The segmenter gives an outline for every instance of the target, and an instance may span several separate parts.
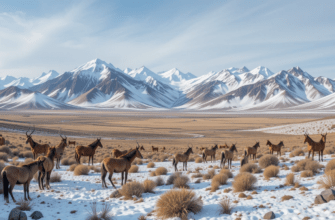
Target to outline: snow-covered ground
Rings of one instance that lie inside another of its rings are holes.
[[[186,170],[183,174],[187,175],[191,178],[190,188],[195,191],[197,196],[202,196],[203,204],[203,208],[201,212],[195,215],[190,213],[189,219],[236,219],[236,217],[240,217],[244,220],[248,219],[253,220],[260,219],[270,210],[274,212],[277,219],[301,219],[308,216],[314,219],[332,219],[335,211],[335,201],[325,204],[310,207],[314,200],[315,196],[319,194],[323,190],[318,187],[317,181],[323,173],[323,171],[311,178],[301,178],[300,173],[295,173],[295,178],[299,180],[300,185],[309,188],[304,194],[298,189],[292,190],[292,186],[285,186],[279,189],[279,185],[284,185],[286,175],[292,171],[280,169],[279,177],[265,180],[262,173],[258,174],[252,174],[257,177],[256,190],[259,194],[252,194],[253,199],[249,200],[242,198],[238,198],[239,193],[224,193],[223,190],[227,188],[232,188],[232,183],[233,179],[229,179],[228,183],[215,192],[206,191],[206,188],[210,187],[211,181],[207,180],[203,180],[197,185],[191,175],[195,173],[186,174]],[[92,203],[97,201],[97,207],[99,211],[105,202],[111,205],[114,216],[113,220],[123,220],[136,219],[141,215],[145,215],[155,209],[155,204],[160,195],[171,189],[173,185],[165,185],[157,187],[154,194],[148,193],[143,193],[144,202],[136,203],[132,200],[123,200],[108,197],[114,190],[107,180],[109,188],[104,190],[101,186],[100,173],[95,173],[92,171],[86,176],[74,176],[72,172],[66,171],[69,166],[61,166],[61,170],[56,170],[62,177],[62,181],[58,183],[51,183],[52,190],[47,190],[43,192],[38,190],[37,182],[33,181],[30,186],[30,195],[33,199],[33,210],[25,212],[28,216],[34,211],[38,210],[42,212],[46,219],[85,219]],[[238,200],[232,215],[220,215],[218,209],[218,203],[223,196],[227,196],[233,200]],[[130,179],[142,182],[146,179],[150,179],[154,180],[158,177],[150,177],[149,173],[156,168],[147,168],[147,164],[139,165],[139,172],[129,174]],[[8,218],[9,211],[16,206],[10,198],[10,204],[5,204],[2,194],[0,200],[0,220],[4,220]],[[206,164],[202,163],[188,162],[188,170],[193,171],[198,167],[204,168],[199,172],[206,173],[210,170],[209,165],[219,165],[219,160],[214,163],[210,162]],[[156,167],[166,167],[168,170],[168,175],[160,176],[166,180],[173,172],[171,161],[155,163]],[[14,195],[17,200],[23,199],[23,193],[22,186],[15,186]],[[292,161],[304,159],[304,156],[291,158],[286,162],[280,162],[279,166],[287,165],[290,169],[293,165]],[[232,171],[235,177],[239,172],[239,162],[234,160]],[[281,197],[285,195],[290,195],[294,198],[287,201],[281,202]],[[326,165],[331,158],[330,155],[324,155],[325,161],[320,164]],[[120,188],[120,174],[113,174],[117,179],[117,188]],[[245,191],[245,195],[251,195],[251,191]],[[149,219],[156,219],[154,215],[146,218]],[[261,205],[265,206],[265,208],[257,208]],[[73,214],[69,213],[74,210],[77,211]],[[178,168],[182,168],[182,164],[179,164]],[[287,153],[284,157],[289,158]]]
[[[285,134],[294,135],[302,135],[306,132],[309,134],[315,134],[326,133],[331,133],[335,132],[335,125],[332,129],[332,127],[335,123],[335,119],[327,119],[325,120],[321,120],[310,122],[305,123],[293,124],[278,126],[265,128],[250,130],[253,131],[261,131],[265,133]]]

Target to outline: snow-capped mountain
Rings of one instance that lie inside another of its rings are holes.
[[[89,108],[120,108],[145,109],[150,108],[206,110],[210,109],[245,110],[298,109],[301,105],[310,108],[318,108],[320,101],[325,106],[330,106],[335,93],[335,81],[325,77],[313,77],[298,67],[274,73],[265,67],[260,66],[250,70],[246,67],[238,68],[233,67],[216,72],[210,72],[204,75],[197,77],[190,73],[184,73],[175,68],[168,71],[156,73],[144,66],[134,69],[127,68],[122,71],[111,64],[99,59],[94,59],[72,70],[59,75],[56,71],[50,71],[34,79],[22,77],[18,78],[7,76],[0,79],[1,94],[5,94],[0,101],[0,108],[7,108],[27,106],[35,106],[43,108],[70,108],[74,106]],[[19,105],[19,102],[31,104]]]
[[[38,92],[36,92],[26,89],[21,89],[14,86],[9,87],[0,91],[0,109],[56,109],[73,109],[77,107],[66,104],[57,100],[53,99]]]

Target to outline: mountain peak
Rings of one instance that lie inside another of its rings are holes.
[[[273,75],[275,74],[272,72],[267,68],[263,66],[259,66],[249,72],[254,75],[262,75],[267,78],[268,77],[272,76]]]

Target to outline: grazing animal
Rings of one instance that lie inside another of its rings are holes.
[[[158,152],[158,147],[156,147],[152,146],[152,151],[155,152],[155,151]]]
[[[221,157],[220,166],[222,169],[225,165],[226,160],[227,160],[228,166],[228,168],[231,168],[232,161],[234,157],[234,152],[236,152],[237,154],[236,144],[232,144],[232,146],[228,149],[230,150],[224,150],[224,152],[221,152]]]
[[[202,152],[204,162],[207,163],[207,156],[211,156],[211,162],[213,162],[213,158],[215,162],[215,156],[217,148],[218,150],[218,145],[216,145],[210,149],[207,149],[207,148],[203,150],[203,154]]]
[[[166,150],[165,146],[163,147],[161,152],[164,152]]]
[[[246,149],[244,152],[244,155],[240,162],[241,167],[246,164],[248,163],[248,154]]]
[[[185,168],[186,172],[187,170],[187,162],[189,158],[189,156],[192,152],[193,153],[192,147],[189,147],[187,151],[185,153],[181,154],[175,154],[173,159],[173,163],[172,163],[175,168],[175,171],[177,171],[177,166],[178,162],[183,162],[183,172]]]
[[[16,201],[13,195],[13,189],[16,184],[23,184],[24,194],[24,198],[27,202],[27,196],[30,201],[29,190],[30,182],[32,179],[34,175],[38,170],[43,171],[43,161],[37,160],[27,164],[23,165],[15,166],[10,165],[5,167],[2,171],[1,175],[3,179],[3,183],[4,199],[7,203],[9,203],[8,192],[11,196],[13,201],[16,202]],[[10,184],[10,189],[9,187]]]
[[[51,147],[48,152],[47,156],[42,156],[38,157],[38,160],[43,161],[43,166],[44,170],[43,171],[39,171],[38,176],[39,189],[41,190],[45,190],[44,189],[43,181],[46,173],[46,188],[49,189],[50,189],[50,182],[49,184],[51,173],[54,167],[54,159],[58,156],[56,147]]]
[[[87,146],[77,146],[75,149],[75,158],[78,164],[80,164],[81,155],[82,156],[87,156],[89,157],[88,164],[89,166],[91,157],[92,159],[92,167],[93,165],[93,158],[96,150],[99,145],[102,149],[103,147],[103,145],[101,143],[101,138],[96,138],[98,139],[91,144]]]
[[[0,135],[0,146],[5,145],[5,139],[2,135],[1,133]]]
[[[315,151],[319,153],[319,161],[323,160],[323,152],[325,148],[326,138],[327,132],[325,135],[321,134],[321,140],[318,142],[313,141],[309,136],[307,133],[304,134],[305,138],[304,143],[306,143],[307,141],[308,147],[308,158],[310,158],[311,151],[312,153],[312,160],[314,160],[314,153]]]
[[[251,156],[253,156],[253,160],[254,160],[256,159],[257,149],[258,148],[260,147],[260,143],[259,142],[255,142],[257,143],[252,147],[248,147],[244,149],[246,150],[249,157],[251,158]]]
[[[284,147],[283,141],[279,141],[281,142],[277,145],[272,144],[268,139],[266,145],[267,146],[269,146],[270,154],[274,155],[273,154],[274,150],[275,151],[277,152],[277,156],[280,155],[281,157],[281,147]]]
[[[208,148],[204,147],[200,147],[199,149],[201,152],[206,149]]]
[[[30,127],[26,133],[27,138],[26,143],[27,145],[28,143],[30,144],[33,155],[34,161],[38,155],[38,154],[42,154],[46,155],[50,147],[48,144],[40,144],[36,142],[33,140],[31,135],[35,132],[35,127],[34,129],[28,136],[28,133],[30,129]]]
[[[125,185],[127,181],[128,172],[130,168],[132,163],[136,157],[142,159],[143,157],[140,152],[138,147],[135,148],[137,149],[134,149],[121,156],[118,158],[111,158],[109,157],[104,159],[101,164],[101,173],[102,187],[108,188],[106,184],[105,179],[108,171],[109,175],[108,178],[115,189],[117,189],[112,181],[113,172],[114,173],[121,173],[122,178],[121,183],[121,185],[123,185],[123,181],[125,176],[125,183],[124,181]]]
[[[76,145],[76,141],[68,141],[68,146],[72,145],[75,146]]]
[[[65,139],[61,134],[60,136],[62,139],[59,145],[57,146],[56,147],[56,169],[60,169],[60,165],[61,157],[63,156],[63,152],[64,152],[66,146],[68,146],[67,143],[67,138],[65,135]]]
[[[113,149],[112,152],[112,153],[115,159],[116,158],[117,158],[122,155],[127,153],[129,151],[127,150],[121,151],[117,149]]]
[[[219,149],[220,147],[220,149],[225,148],[229,148],[229,147],[226,142],[224,145],[220,145]]]
[[[143,144],[140,148],[140,150],[144,150],[145,151]]]

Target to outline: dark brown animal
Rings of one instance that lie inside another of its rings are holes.
[[[0,146],[5,145],[5,139],[2,135],[1,133],[0,135]]]
[[[211,156],[211,162],[213,162],[213,158],[215,162],[215,156],[217,148],[218,150],[218,145],[216,145],[210,149],[204,149],[202,154],[203,156],[203,160],[206,164],[207,162],[207,156]]]
[[[145,151],[143,144],[140,148],[140,150],[144,150]]]
[[[117,158],[122,155],[127,153],[128,151],[129,150],[125,150],[121,151],[117,149],[113,149],[112,152],[112,156],[113,154],[114,158]]]
[[[225,148],[229,148],[229,147],[226,142],[224,145],[220,145],[219,149],[220,147],[220,149]]]
[[[64,152],[65,148],[67,145],[67,138],[65,135],[65,139],[61,134],[60,136],[62,139],[59,145],[57,146],[56,147],[56,169],[60,169],[60,162]]]
[[[155,152],[155,151],[158,152],[158,147],[156,147],[152,146],[152,151]]]
[[[56,147],[51,147],[48,152],[47,156],[42,156],[38,157],[38,160],[43,162],[43,171],[39,171],[38,176],[39,189],[42,190],[44,190],[43,180],[44,180],[46,174],[46,188],[49,189],[50,189],[50,179],[51,173],[54,167],[54,159],[58,156]]]
[[[189,156],[192,152],[193,153],[192,147],[189,147],[187,151],[185,153],[181,154],[175,154],[173,159],[173,163],[172,163],[175,168],[175,171],[177,171],[177,166],[178,162],[183,162],[183,172],[185,167],[186,172],[187,170],[187,162],[189,158]]]
[[[274,150],[275,151],[277,152],[277,156],[280,155],[281,157],[281,147],[284,147],[283,141],[279,141],[281,142],[277,145],[272,144],[268,139],[266,145],[267,146],[269,146],[270,154],[274,155],[273,154]]]
[[[247,155],[251,158],[251,156],[253,156],[253,160],[254,160],[256,159],[257,149],[258,148],[260,147],[260,143],[259,142],[255,142],[257,143],[252,147],[248,147],[244,149],[247,151]]]
[[[232,144],[232,146],[228,149],[230,150],[225,150],[222,152],[221,153],[221,159],[220,166],[222,169],[225,165],[226,160],[227,160],[228,166],[228,168],[231,168],[232,161],[234,157],[234,152],[238,153],[237,152],[237,149],[235,145],[237,144]]]
[[[124,175],[125,177],[125,185],[127,181],[128,172],[130,168],[132,163],[136,157],[142,159],[143,159],[143,157],[140,152],[138,147],[136,147],[136,149],[130,151],[123,155],[118,158],[106,158],[102,161],[101,166],[101,173],[102,187],[108,188],[105,179],[108,172],[109,174],[108,178],[115,189],[117,189],[112,181],[113,172],[114,173],[121,173],[122,178],[121,183],[121,185],[123,185]]]
[[[76,145],[76,141],[68,141],[68,145],[70,146],[71,145],[75,146]]]
[[[165,152],[166,149],[165,146],[164,146],[161,151],[161,152]]]
[[[46,155],[50,147],[48,144],[40,144],[36,142],[33,140],[31,135],[35,132],[35,127],[34,130],[28,135],[30,128],[29,129],[26,133],[27,138],[26,143],[27,145],[29,142],[32,151],[34,160],[35,160],[38,155],[38,154],[42,154]]]
[[[80,164],[81,155],[82,156],[87,156],[89,157],[88,164],[89,165],[91,157],[92,159],[92,166],[93,164],[93,158],[96,150],[99,145],[102,149],[103,147],[101,143],[101,138],[99,138],[91,144],[87,146],[77,146],[75,149],[75,158],[78,164]]]
[[[245,149],[244,154],[240,162],[240,163],[241,168],[242,166],[248,163],[248,154],[246,150]]]
[[[321,134],[321,140],[318,142],[313,141],[309,136],[307,133],[304,134],[305,138],[304,143],[307,143],[308,145],[308,158],[310,158],[311,151],[312,153],[312,160],[314,160],[314,152],[318,152],[319,154],[319,161],[323,160],[323,152],[325,148],[326,139],[327,133],[325,135]]]
[[[10,165],[11,166],[6,166],[2,171],[1,175],[3,179],[3,183],[4,199],[7,203],[9,203],[8,192],[11,196],[13,201],[16,202],[12,192],[15,185],[18,184],[23,184],[24,194],[24,198],[27,202],[27,196],[30,201],[29,190],[30,182],[32,179],[35,173],[39,170],[43,171],[43,161],[37,160],[25,165],[14,166]],[[10,184],[10,189],[9,187]]]

